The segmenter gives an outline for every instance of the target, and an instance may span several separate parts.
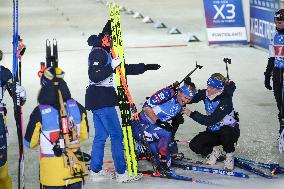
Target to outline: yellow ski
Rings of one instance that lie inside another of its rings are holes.
[[[122,122],[123,137],[127,164],[127,168],[130,176],[134,175],[137,176],[137,162],[135,152],[134,142],[132,134],[131,118],[131,114],[129,100],[130,99],[132,100],[128,89],[125,77],[125,65],[124,50],[123,45],[122,32],[120,20],[120,12],[119,7],[112,4],[110,4],[109,7],[110,16],[112,33],[113,45],[113,51],[115,56],[119,56],[122,62],[120,66],[116,70],[117,84],[117,88],[119,100],[119,106],[121,114]]]

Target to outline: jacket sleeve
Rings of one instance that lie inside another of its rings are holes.
[[[269,55],[268,62],[266,68],[266,72],[265,70],[264,74],[266,77],[270,77],[272,74],[273,69],[274,67],[275,55],[274,44],[274,40],[275,34],[274,34],[270,41],[269,46]]]
[[[228,96],[232,97],[234,92],[236,88],[236,86],[234,82],[232,81],[230,81],[228,85],[227,83],[224,88],[224,93]]]
[[[138,64],[125,64],[126,75],[137,75],[142,74],[146,71],[145,69],[145,65],[144,63],[140,63]]]
[[[104,65],[91,65],[90,63],[88,70],[89,79],[93,82],[97,83],[104,80],[110,76],[114,72],[110,64]]]
[[[77,102],[77,104],[79,108],[80,113],[82,118],[80,126],[80,142],[87,140],[89,137],[89,127],[87,118],[87,114],[86,110],[81,104]]]
[[[10,96],[13,97],[14,85],[15,84],[13,79],[13,75],[12,75],[11,71],[3,66],[1,66],[1,74],[2,72],[1,78],[2,82],[0,83],[2,83],[2,87],[5,89],[3,90],[7,89]]]
[[[192,119],[202,125],[209,126],[213,125],[221,121],[224,117],[232,112],[233,108],[231,100],[228,100],[231,98],[226,98],[220,103],[212,114],[208,115],[204,115],[197,111],[192,112],[190,116]]]
[[[162,104],[166,102],[172,98],[175,94],[173,89],[168,88],[164,88],[158,91],[154,94],[144,103],[143,108],[148,107],[152,108],[157,105]]]
[[[270,57],[269,56],[268,61],[266,68],[266,71],[264,73],[265,76],[269,77],[273,74],[272,73],[274,66],[275,57]]]
[[[31,114],[30,117],[25,134],[24,139],[24,143],[27,148],[33,148],[39,145],[39,138],[42,126],[42,120],[40,111],[39,107],[36,107]]]
[[[200,101],[205,100],[206,96],[206,89],[201,89],[203,90],[198,90],[198,91],[193,98],[189,103],[190,104],[194,103],[198,103]]]

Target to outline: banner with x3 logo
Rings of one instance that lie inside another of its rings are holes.
[[[203,0],[204,4],[207,32],[209,45],[213,44],[236,43],[247,44],[247,38],[245,25],[243,11],[242,0]]]

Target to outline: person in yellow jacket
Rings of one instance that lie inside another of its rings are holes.
[[[59,144],[59,139],[62,132],[59,122],[59,111],[58,93],[53,81],[53,78],[55,74],[59,83],[59,90],[61,91],[65,107],[68,122],[69,130],[72,130],[72,138],[71,143],[76,144],[88,139],[89,126],[87,120],[87,114],[85,109],[82,105],[72,98],[70,92],[66,83],[63,79],[65,73],[59,68],[54,68],[50,67],[43,73],[41,80],[41,88],[38,97],[38,101],[39,105],[35,108],[31,114],[24,138],[25,146],[28,148],[34,148],[40,144],[40,183],[44,189],[81,189],[82,185],[82,178],[74,178],[68,165],[67,168],[64,163],[64,156],[66,157],[62,151],[64,151]]]
[[[23,105],[26,99],[26,95],[25,90],[22,86],[18,85],[16,85],[16,91],[14,90],[15,84],[15,82],[13,82],[13,76],[10,70],[1,65],[0,66],[0,189],[12,189],[12,182],[11,178],[8,173],[7,151],[7,137],[8,131],[6,126],[5,119],[7,111],[5,105],[2,100],[3,100],[4,94],[6,90],[8,91],[10,96],[13,97],[15,92],[19,93],[19,94],[22,106]],[[3,57],[3,53],[0,49],[0,61],[1,61]]]

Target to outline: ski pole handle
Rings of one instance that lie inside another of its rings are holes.
[[[223,60],[226,64],[227,80],[228,79],[229,80],[228,66],[227,64],[231,64],[231,59],[229,58],[224,58]]]

